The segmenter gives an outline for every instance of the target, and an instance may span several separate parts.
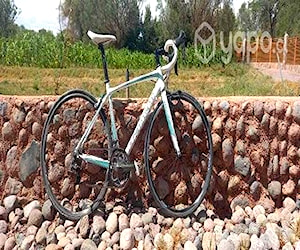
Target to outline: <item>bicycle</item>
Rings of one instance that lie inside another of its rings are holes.
[[[89,93],[83,90],[72,90],[64,94],[54,103],[49,112],[43,128],[40,157],[43,180],[47,194],[56,210],[65,217],[71,220],[78,220],[83,216],[89,214],[98,208],[104,201],[108,188],[122,189],[128,182],[132,174],[140,175],[140,167],[144,164],[150,191],[155,201],[163,214],[174,217],[185,217],[194,212],[203,200],[208,188],[212,171],[212,161],[213,157],[211,133],[209,124],[203,108],[194,97],[182,91],[168,92],[166,83],[177,62],[178,48],[185,40],[185,35],[182,31],[177,39],[166,41],[164,47],[156,50],[155,55],[157,66],[155,70],[149,73],[139,76],[113,87],[110,84],[104,45],[117,40],[115,36],[98,34],[88,31],[88,35],[101,51],[105,83],[106,93],[97,99]],[[120,148],[120,128],[115,115],[112,95],[118,91],[145,81],[154,82],[154,87],[125,148]],[[144,154],[132,155],[132,149],[138,142],[139,136],[146,123],[148,124],[144,145]],[[163,67],[160,62],[161,55],[169,55],[169,62]]]

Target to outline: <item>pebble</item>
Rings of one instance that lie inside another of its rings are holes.
[[[130,228],[134,229],[134,228],[143,226],[143,222],[140,216],[135,213],[134,212],[131,216],[130,221]]]
[[[40,209],[40,202],[36,200],[35,200],[31,202],[25,206],[23,210],[24,210],[24,217],[28,218],[30,214],[33,209]]]
[[[6,213],[10,213],[13,209],[14,210],[17,204],[17,196],[15,195],[11,195],[9,196],[4,198],[3,203],[6,210]]]
[[[97,247],[95,243],[90,239],[85,239],[82,243],[82,244],[80,248],[82,250],[97,250]]]
[[[133,230],[130,228],[126,228],[121,232],[120,239],[120,248],[125,250],[130,249],[132,249],[134,245],[134,237]]]
[[[230,218],[220,219],[217,214],[201,205],[201,211],[204,211],[201,221],[198,217],[176,218],[164,217],[154,209],[149,209],[144,213],[137,213],[127,214],[125,209],[118,208],[114,210],[112,206],[107,219],[103,213],[96,213],[90,216],[85,216],[76,224],[72,221],[56,217],[49,221],[43,216],[51,204],[41,204],[36,201],[27,204],[26,216],[29,210],[29,215],[25,218],[25,210],[20,205],[7,215],[5,206],[2,206],[2,216],[0,220],[0,249],[8,250],[17,249],[34,249],[38,246],[44,249],[65,249],[69,250],[78,249],[152,249],[156,248],[173,249],[219,249],[223,250],[230,249],[279,249],[280,243],[279,238],[286,241],[292,237],[293,232],[288,226],[299,214],[296,205],[296,201],[289,197],[284,199],[282,208],[271,209],[266,209],[267,200],[251,208],[250,201],[240,193],[230,204],[233,212]],[[17,233],[13,230],[19,230],[26,225],[26,230],[22,233]],[[282,248],[286,250],[291,249],[291,245],[287,243]],[[14,237],[7,238],[13,233]]]

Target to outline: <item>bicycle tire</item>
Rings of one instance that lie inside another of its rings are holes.
[[[81,90],[71,90],[60,97],[53,105],[49,112],[43,128],[40,157],[43,181],[45,186],[46,192],[54,207],[63,217],[74,221],[78,220],[83,216],[92,212],[99,206],[99,193],[104,196],[107,189],[108,170],[103,170],[80,160],[76,160],[72,151],[84,132],[85,128],[93,116],[96,111],[95,107],[96,99],[88,92]],[[104,110],[100,110],[98,119],[82,150],[91,154],[100,155],[109,159],[111,144],[111,139]],[[97,184],[100,178],[104,183],[101,188]]]
[[[150,191],[162,214],[173,217],[185,217],[191,215],[198,207],[202,202],[208,189],[212,171],[213,152],[211,130],[205,113],[202,107],[194,97],[184,92],[179,91],[172,94],[168,94],[168,99],[173,119],[174,125],[180,148],[182,154],[180,158],[175,153],[166,120],[162,101],[159,103],[151,116],[145,142],[145,151],[146,173],[149,185]]]

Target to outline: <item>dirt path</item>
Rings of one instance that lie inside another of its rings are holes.
[[[254,67],[264,74],[267,75],[271,76],[275,81],[279,81],[283,80],[281,78],[280,69],[275,68],[271,68],[259,67]],[[283,68],[282,73],[282,78],[287,81],[300,83],[300,73],[295,72],[290,70],[284,70]]]

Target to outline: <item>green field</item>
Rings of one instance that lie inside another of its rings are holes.
[[[270,77],[264,75],[255,69],[247,65],[235,63],[224,66],[217,64],[207,67],[179,69],[179,77],[173,73],[170,78],[169,89],[174,90],[181,89],[189,92],[195,96],[269,96],[273,95],[284,96],[296,96],[300,95],[300,85],[296,83],[292,83],[286,82],[282,83],[273,81]],[[0,94],[9,95],[54,95],[61,94],[66,91],[73,88],[79,88],[87,90],[98,96],[104,92],[104,88],[102,70],[95,68],[77,68],[49,69],[34,67],[18,67],[0,66]],[[130,97],[147,97],[153,87],[153,83],[146,82],[130,88]],[[112,85],[115,85],[125,80],[125,69],[109,69]],[[131,78],[150,71],[148,68],[143,70],[130,70]],[[117,97],[125,97],[125,90],[117,94]]]

